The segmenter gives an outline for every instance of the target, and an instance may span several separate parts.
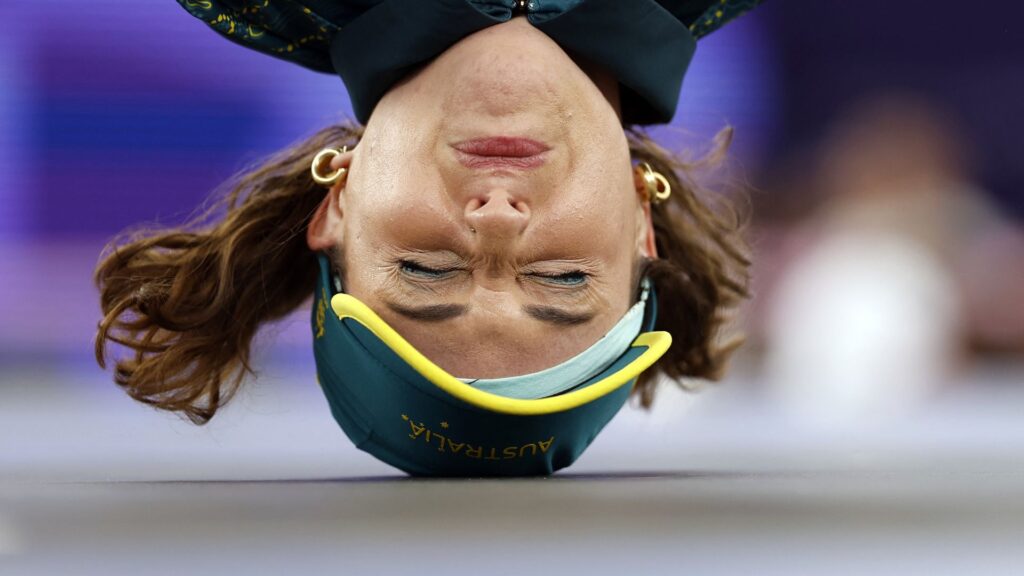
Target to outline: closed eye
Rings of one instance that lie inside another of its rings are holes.
[[[589,275],[582,271],[573,271],[564,273],[551,275],[545,274],[536,274],[533,276],[540,278],[542,281],[565,286],[578,286],[586,283]]]
[[[407,260],[402,260],[399,267],[402,273],[422,279],[440,279],[447,278],[459,270],[455,268],[434,268],[411,261]]]

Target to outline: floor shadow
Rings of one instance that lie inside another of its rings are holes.
[[[704,470],[698,471],[684,471],[639,471],[583,472],[579,473],[561,472],[548,476],[508,477],[483,476],[479,477],[422,477],[402,475],[378,475],[342,477],[258,479],[183,479],[161,480],[126,480],[83,482],[73,482],[77,484],[112,484],[183,485],[252,484],[258,485],[283,484],[372,484],[412,482],[416,483],[443,482],[564,482],[568,481],[607,482],[649,480],[726,479],[738,479],[756,476],[765,476],[765,472]]]

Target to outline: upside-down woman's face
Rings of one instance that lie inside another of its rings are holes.
[[[343,188],[336,187],[313,219],[308,236],[311,249],[338,248],[344,263],[346,292],[365,302],[427,357],[456,377],[491,378],[522,374],[548,368],[584,350],[609,331],[630,306],[638,258],[654,253],[647,209],[637,196],[626,139],[617,114],[617,83],[599,74],[589,76],[552,41],[519,17],[466,38],[394,88],[378,104],[355,151],[336,159],[334,165],[349,165],[349,174]]]

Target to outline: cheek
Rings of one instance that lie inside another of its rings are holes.
[[[431,161],[431,154],[424,144],[413,139],[386,138],[375,135],[359,144],[367,147],[354,159],[346,192],[346,217],[352,226],[366,233],[373,230],[400,231],[411,226],[415,227],[424,221],[444,221],[449,208],[444,199],[444,183],[435,162]]]
[[[570,229],[582,240],[590,243],[608,255],[619,251],[622,246],[635,244],[637,225],[638,205],[629,181],[616,171],[595,167],[593,172],[583,174],[573,186],[572,192],[565,195],[565,200],[556,206],[558,225]]]
[[[577,150],[568,180],[578,210],[594,210],[616,220],[615,233],[623,231],[621,217],[635,208],[636,201],[628,143],[620,126],[612,124],[607,126],[589,126],[576,143]]]
[[[437,188],[438,177],[434,155],[438,140],[437,119],[427,114],[405,99],[389,94],[379,103],[366,127],[352,163],[349,179],[350,186],[359,192],[363,204],[383,204],[399,208],[425,199],[423,191]]]
[[[398,249],[409,249],[426,250],[451,248],[447,245],[457,229],[455,215],[442,193],[437,192],[441,186],[435,183],[422,187],[419,182],[403,184],[402,179],[397,179],[390,187],[378,194],[376,190],[361,190],[362,196],[347,215],[351,225],[353,245],[359,245],[379,256]]]

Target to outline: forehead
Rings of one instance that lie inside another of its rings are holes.
[[[550,368],[582,352],[607,333],[621,315],[620,311],[608,307],[602,308],[592,321],[579,326],[555,326],[543,323],[511,309],[494,310],[479,302],[471,302],[467,313],[454,319],[437,323],[413,321],[391,311],[381,304],[376,296],[370,295],[376,302],[370,308],[382,310],[379,315],[425,356],[452,375],[465,378],[498,378],[526,374]]]

